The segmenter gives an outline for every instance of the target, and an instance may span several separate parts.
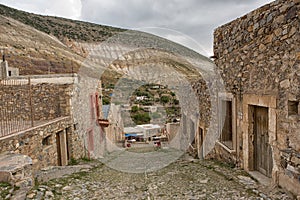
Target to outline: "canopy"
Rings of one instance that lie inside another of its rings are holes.
[[[136,134],[132,134],[134,133],[128,134],[126,132],[125,137],[133,136],[136,137],[138,135]]]

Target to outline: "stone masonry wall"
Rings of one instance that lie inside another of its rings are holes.
[[[276,139],[272,145],[273,149],[273,155],[276,165],[279,166],[279,183],[285,187],[290,187],[293,192],[300,193],[299,189],[293,189],[300,185],[300,113],[299,109],[300,91],[300,53],[299,49],[300,39],[299,21],[300,5],[300,0],[277,0],[216,29],[214,33],[214,54],[216,57],[215,63],[219,69],[225,84],[227,92],[234,93],[237,100],[237,109],[238,115],[243,112],[242,108],[243,94],[270,95],[277,97],[276,113],[277,115]],[[237,131],[239,143],[242,143],[242,131]],[[244,156],[241,150],[238,155],[241,163]],[[239,119],[237,119],[238,128],[239,130]],[[242,148],[241,144],[238,148]]]
[[[216,29],[214,35],[214,53],[217,58],[216,63],[220,70],[222,77],[226,84],[228,92],[232,90],[235,86],[240,86],[244,93],[267,93],[276,94],[280,88],[289,89],[293,93],[297,93],[297,84],[291,84],[291,80],[298,84],[297,76],[299,77],[299,46],[300,39],[299,30],[299,1],[293,0],[284,1],[282,0],[262,7],[228,24],[222,26]]]
[[[0,93],[1,98],[0,107],[4,109],[5,108],[6,112],[0,112],[0,120],[6,120],[8,116],[11,120],[15,119],[30,120],[31,118],[31,104],[32,106],[32,113],[34,121],[46,120],[50,120],[62,116],[68,116],[70,113],[70,104],[68,100],[70,99],[70,92],[71,88],[69,84],[51,84],[43,83],[39,84],[31,85],[31,89],[28,84],[21,83],[17,81],[8,80],[8,81],[0,83],[1,86]]]
[[[57,138],[56,133],[63,131],[66,135],[68,158],[73,158],[77,159],[85,156],[84,154],[83,141],[74,122],[71,101],[71,96],[75,93],[73,82],[77,79],[72,76],[66,75],[61,75],[57,76],[35,76],[29,80],[28,77],[20,77],[12,79],[8,79],[0,81],[0,95],[1,99],[0,104],[0,129],[1,133],[0,142],[0,153],[7,151],[28,155],[32,158],[34,169],[39,169],[51,165],[57,165],[58,163],[56,142]],[[31,120],[33,116],[33,127],[26,122]]]
[[[40,126],[35,127],[22,132],[1,138],[0,143],[0,153],[8,152],[7,151],[30,156],[32,159],[33,169],[40,169],[52,165],[57,165],[57,154],[56,137],[56,133],[61,131],[65,131],[68,127],[72,126],[72,124],[69,117],[65,117],[63,118],[59,118],[53,121],[47,123]],[[48,138],[46,142],[45,139],[43,144],[43,139]],[[76,143],[72,145],[77,145]]]

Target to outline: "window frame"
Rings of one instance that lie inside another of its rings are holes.
[[[231,153],[235,152],[237,149],[236,145],[237,145],[236,123],[237,118],[236,109],[236,100],[233,95],[232,93],[219,93],[218,96],[218,129],[219,133],[218,144]],[[229,102],[231,102],[231,131],[232,143],[232,147],[229,146],[224,143],[225,142],[221,140],[223,128],[223,123],[221,122],[225,119],[221,119],[223,118],[222,108],[222,104],[224,101]]]

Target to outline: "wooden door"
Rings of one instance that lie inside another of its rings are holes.
[[[66,136],[66,132],[65,131],[61,131],[57,133],[56,134],[57,155],[57,165],[62,166],[64,166],[68,164],[68,152]]]
[[[198,157],[199,159],[203,159],[204,158],[203,155],[203,129],[199,127],[198,131],[198,135],[197,140],[198,138],[197,145]]]
[[[60,133],[56,133],[56,139],[57,153],[57,165],[60,166],[62,165],[61,158],[61,150],[60,137]]]
[[[268,121],[268,108],[264,107],[255,106],[254,109],[254,124],[253,128],[254,136],[254,169],[269,177],[271,177],[273,164],[272,166],[272,153],[271,148],[269,142]]]

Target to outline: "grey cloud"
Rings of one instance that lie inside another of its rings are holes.
[[[121,1],[111,0],[108,6],[107,1],[103,0],[98,1],[92,0],[82,0],[82,19],[104,24],[114,25],[115,26],[128,28],[151,27],[160,27],[172,29],[183,33],[191,37],[199,43],[208,53],[200,52],[206,54],[212,54],[212,35],[213,29],[236,18],[241,16],[254,9],[271,1],[271,0],[254,1],[250,0],[246,1],[236,0],[184,0],[171,0],[167,1],[155,0],[146,0],[142,1],[138,0],[125,0]],[[174,35],[170,37],[165,34],[159,34],[162,36],[175,39],[180,37]]]
[[[69,18],[75,19],[79,19],[81,14],[81,0],[65,0],[39,1],[31,1],[13,0],[15,1],[7,0],[0,0],[0,3],[6,5],[22,10],[39,14],[48,15],[54,15]]]
[[[87,21],[108,25],[127,28],[156,27],[160,27],[175,30],[191,37],[205,49],[205,51],[199,51],[207,56],[212,54],[212,37],[213,29],[236,18],[241,16],[252,10],[274,0],[183,0],[94,0],[58,0],[48,1],[0,0],[0,3],[18,8],[24,10],[34,12],[41,14],[55,15],[72,18],[76,18]],[[171,32],[167,33],[157,33],[158,35],[174,39],[177,42],[182,42],[183,38]],[[189,41],[189,46],[192,48]]]

